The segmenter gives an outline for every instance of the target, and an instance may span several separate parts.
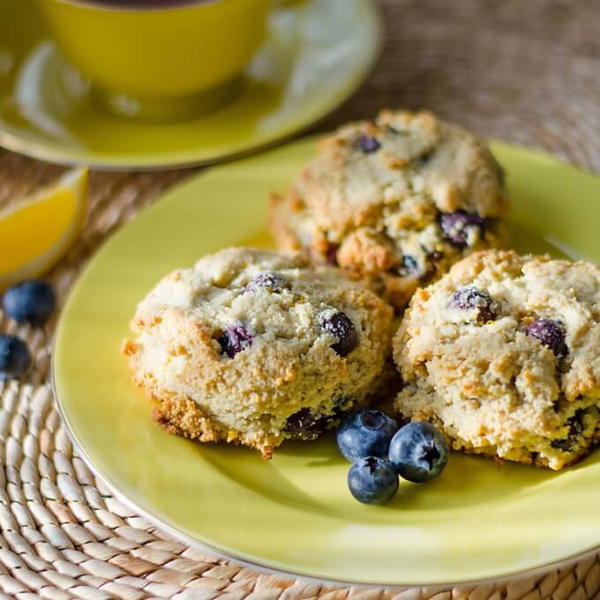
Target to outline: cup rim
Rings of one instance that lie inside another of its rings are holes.
[[[180,0],[181,3],[175,6],[169,6],[166,1],[164,4],[155,6],[136,6],[133,4],[125,4],[127,0],[123,0],[124,4],[107,4],[99,0],[50,0],[56,3],[77,6],[100,12],[116,12],[131,13],[154,12],[168,12],[180,10],[198,6],[204,4],[215,4],[224,0]]]

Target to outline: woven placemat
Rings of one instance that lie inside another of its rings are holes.
[[[48,380],[51,342],[55,321],[42,330],[19,327],[2,318],[0,330],[21,335],[31,347],[36,366],[26,381],[0,384],[0,598],[137,598],[162,597],[232,600],[292,600],[309,598],[379,600],[461,599],[480,600],[580,600],[600,598],[600,555],[533,577],[522,577],[508,582],[449,590],[334,588],[305,581],[267,575],[199,553],[171,539],[118,502],[75,453],[55,409]],[[427,107],[480,133],[538,147],[600,173],[600,23],[597,0],[435,0],[388,0],[381,2],[388,33],[380,64],[361,91],[319,127],[326,130],[344,121],[374,114],[381,106]],[[187,171],[150,174],[93,174],[90,216],[83,237],[51,275],[62,301],[85,261],[109,233],[125,223],[169,186],[191,173]],[[60,169],[0,150],[0,205],[56,177]]]

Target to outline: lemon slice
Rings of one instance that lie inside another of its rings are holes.
[[[69,249],[80,233],[86,217],[88,201],[88,169],[80,168],[69,171],[56,182],[17,202],[0,211],[0,289],[27,278],[36,277],[42,274],[55,264]]]

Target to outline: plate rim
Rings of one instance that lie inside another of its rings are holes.
[[[88,150],[64,149],[63,145],[49,146],[39,141],[31,140],[4,127],[0,120],[0,147],[26,156],[53,164],[67,166],[88,166],[100,171],[111,172],[133,171],[140,172],[178,170],[194,167],[209,166],[232,161],[265,151],[290,141],[297,136],[301,136],[318,125],[350,99],[363,85],[380,58],[384,44],[383,14],[377,3],[372,0],[359,0],[369,12],[369,22],[367,26],[373,28],[373,43],[367,48],[368,54],[362,68],[355,71],[345,84],[338,97],[327,106],[318,111],[305,124],[297,126],[289,126],[273,137],[256,144],[251,143],[247,147],[236,151],[219,153],[209,158],[197,159],[192,158],[170,163],[156,158],[131,161],[131,155],[121,161],[100,158],[105,152],[100,153],[96,159],[90,156]]]
[[[57,322],[52,346],[50,372],[51,376],[50,384],[54,395],[55,405],[67,433],[78,453],[95,476],[103,482],[120,502],[169,535],[193,548],[265,573],[281,575],[290,578],[298,578],[317,583],[349,587],[398,589],[419,588],[441,589],[473,585],[496,584],[522,578],[531,577],[578,562],[597,554],[600,549],[600,542],[576,553],[526,569],[515,569],[496,576],[450,580],[433,583],[429,582],[389,583],[375,581],[342,579],[322,577],[271,565],[267,562],[246,558],[230,550],[224,550],[208,542],[202,541],[187,534],[174,525],[167,523],[147,509],[143,508],[119,490],[112,480],[89,456],[74,431],[64,410],[56,382],[56,354],[55,350],[68,306],[72,300],[72,292],[76,289],[81,278],[89,268],[90,264],[112,239],[121,232],[123,228],[119,228],[105,239],[97,248],[77,277],[67,295]],[[554,163],[600,180],[598,175],[567,162],[539,149],[520,145],[495,138],[487,141],[494,147],[502,147],[530,155],[534,158]],[[169,196],[181,186],[187,185],[195,178],[200,178],[202,174],[196,174],[176,184],[162,194],[159,201],[165,196]],[[304,139],[306,141],[318,138],[318,134]],[[143,212],[154,209],[156,203],[146,208]]]

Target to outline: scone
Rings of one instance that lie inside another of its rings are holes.
[[[395,361],[405,381],[393,407],[401,414],[414,420],[427,420],[439,427],[452,439],[454,449],[559,469],[585,456],[599,439],[600,379],[600,267],[588,263],[518,255],[511,251],[487,251],[475,254],[458,263],[439,281],[415,294],[393,343]]]
[[[131,325],[135,339],[122,345],[137,384],[156,402],[155,418],[167,431],[205,442],[225,441],[251,446],[267,457],[285,439],[311,440],[337,423],[344,412],[364,403],[381,375],[391,342],[392,309],[375,294],[346,279],[336,268],[311,268],[304,258],[243,248],[231,248],[200,259],[193,268],[178,270],[166,276],[140,303]]]
[[[269,216],[270,229],[280,248],[287,250],[308,249],[314,261],[339,265],[354,279],[360,280],[399,309],[404,308],[417,286],[434,280],[446,272],[452,264],[475,250],[500,247],[506,235],[501,220],[508,208],[501,169],[485,145],[469,132],[439,120],[429,112],[382,111],[376,119],[347,125],[319,143],[317,155],[301,172],[285,195],[272,195]]]

